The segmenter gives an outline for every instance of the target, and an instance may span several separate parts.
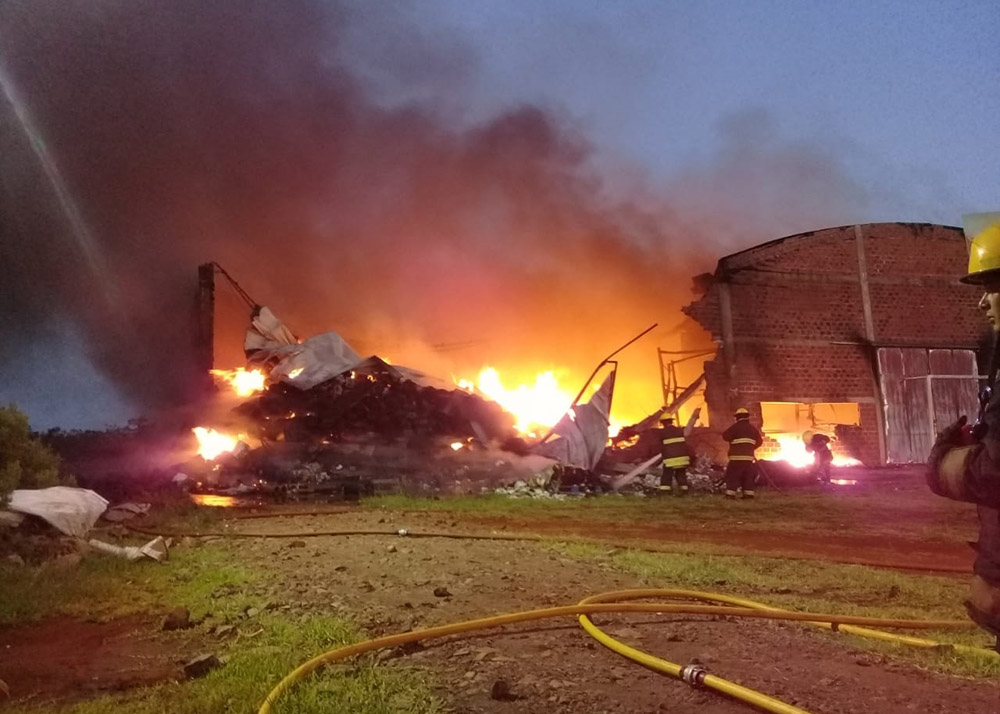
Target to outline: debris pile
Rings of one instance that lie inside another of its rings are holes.
[[[530,484],[524,480],[519,480],[510,485],[498,487],[494,491],[495,494],[517,499],[546,499],[563,500],[567,498],[566,494],[561,493],[554,491],[547,487],[547,484]]]
[[[460,389],[448,390],[419,385],[394,373],[389,365],[364,373],[354,370],[341,374],[307,390],[281,382],[273,384],[259,396],[250,399],[233,410],[251,424],[250,435],[265,441],[281,440],[299,442],[338,441],[351,434],[367,434],[390,439],[403,436],[421,437],[438,436],[461,440],[476,438],[480,440],[516,444],[513,418],[497,404]]]

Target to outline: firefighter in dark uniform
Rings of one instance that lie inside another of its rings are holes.
[[[973,546],[976,553],[969,596],[965,604],[970,618],[983,628],[997,636],[1000,649],[1000,392],[995,383],[1000,362],[1000,231],[1000,213],[967,217],[967,236],[969,219],[984,219],[985,228],[973,232],[968,273],[961,282],[982,286],[984,294],[979,303],[994,332],[993,352],[987,375],[987,385],[981,394],[979,420],[974,427],[967,426],[965,416],[939,434],[928,458],[927,481],[932,491],[941,496],[976,504],[980,525],[978,541]]]
[[[661,494],[668,495],[673,492],[673,481],[677,481],[677,489],[676,494],[680,496],[686,495],[689,489],[687,480],[686,471],[690,463],[690,453],[685,437],[685,429],[674,424],[674,415],[664,412],[660,418],[662,441],[662,471],[659,489]]]
[[[806,450],[814,454],[813,474],[822,484],[829,484],[831,479],[830,473],[833,456],[830,447],[830,437],[820,432],[805,431]]]
[[[723,437],[729,444],[728,462],[726,470],[726,485],[725,498],[734,500],[740,490],[744,499],[751,499],[755,497],[754,487],[757,474],[757,468],[755,462],[755,450],[763,444],[762,433],[750,423],[748,410],[742,407],[735,410],[734,414],[736,422],[724,431]]]

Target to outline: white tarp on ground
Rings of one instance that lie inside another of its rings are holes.
[[[595,467],[603,454],[608,440],[610,407],[615,375],[613,371],[587,403],[577,405],[555,425],[553,432],[555,437],[535,449],[536,453],[554,459],[567,466],[590,470]]]
[[[307,390],[348,371],[355,371],[361,374],[387,371],[422,386],[451,389],[455,386],[411,368],[389,364],[376,356],[363,358],[336,332],[328,332],[297,342],[292,334],[268,308],[261,306],[245,336],[245,347],[250,363],[271,364],[270,378],[288,383],[302,390]]]
[[[77,537],[84,537],[108,506],[108,501],[95,492],[87,489],[60,486],[43,489],[19,489],[12,492],[7,506],[9,510],[27,514],[41,518],[66,535]]]

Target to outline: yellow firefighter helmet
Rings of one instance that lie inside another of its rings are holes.
[[[749,410],[743,407],[740,407],[735,410],[734,415],[737,418],[745,417],[749,417]]]
[[[661,414],[659,419],[661,423],[664,422],[674,422],[674,415],[669,412],[665,411],[661,413]]]
[[[964,217],[966,236],[972,235],[968,269],[968,274],[960,279],[964,283],[982,285],[988,280],[1000,280],[1000,213],[974,214]]]

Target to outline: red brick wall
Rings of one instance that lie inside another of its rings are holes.
[[[831,402],[876,398],[872,348],[864,344],[828,344],[832,342],[867,342],[854,226],[845,226],[792,236],[722,258],[716,272],[716,284],[700,299],[684,310],[721,341],[723,337],[719,284],[729,285],[736,379],[732,382],[726,374],[724,353],[706,365],[706,399],[712,424],[723,428],[731,422],[730,410],[737,406],[748,406],[760,424],[758,402],[804,400]],[[862,225],[875,343],[930,346],[975,345],[986,327],[976,306],[980,291],[957,282],[967,266],[967,249],[960,229],[924,224],[891,223]],[[861,458],[870,464],[879,462],[877,410],[874,401],[861,402]]]

